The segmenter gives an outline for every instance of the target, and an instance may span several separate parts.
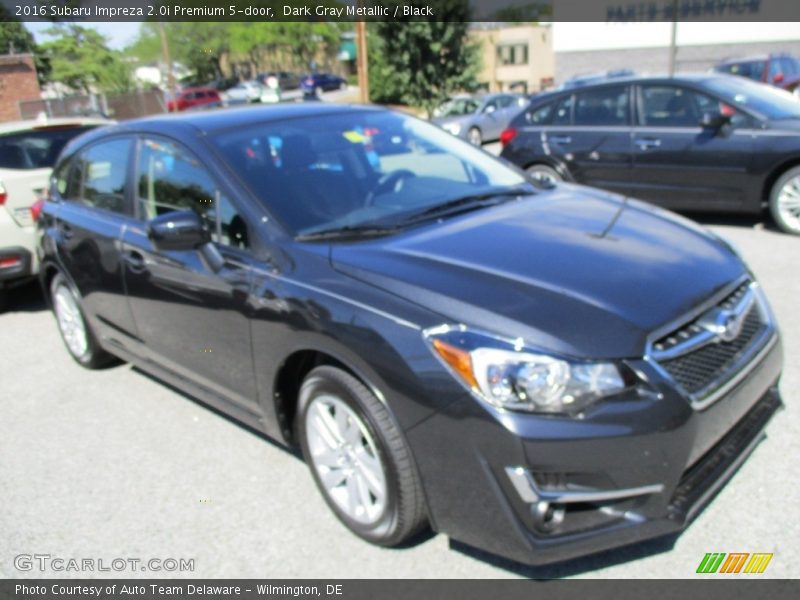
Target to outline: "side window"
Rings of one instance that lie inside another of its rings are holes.
[[[640,124],[645,126],[666,127],[698,127],[704,114],[711,112],[719,112],[731,118],[731,122],[736,126],[743,126],[750,122],[746,115],[740,113],[728,105],[700,92],[675,86],[655,86],[644,86],[641,91],[642,97],[642,112],[640,116]]]
[[[624,86],[616,86],[577,93],[574,115],[574,125],[615,126],[625,125],[629,124],[628,111],[628,100],[629,96],[628,87]]]
[[[551,103],[527,112],[527,121],[532,125],[544,125],[549,123],[553,115],[555,104]]]
[[[140,146],[136,177],[136,199],[140,218],[147,219],[173,211],[191,209],[198,213],[204,220],[213,240],[221,244],[243,248],[248,247],[249,238],[246,225],[229,200],[217,192],[217,187],[202,164],[195,156],[178,144],[168,141],[143,139]]]
[[[131,148],[131,139],[117,139],[96,144],[87,149],[78,157],[70,174],[66,189],[68,198],[88,206],[123,214],[129,213],[126,202],[125,187]]]
[[[551,120],[551,125],[571,125],[572,109],[574,96],[570,95],[558,102],[555,106]]]
[[[55,188],[59,195],[63,198],[67,197],[67,191],[69,182],[68,178],[70,174],[70,167],[73,161],[69,160],[64,162],[57,167],[53,176],[53,180],[55,183]]]

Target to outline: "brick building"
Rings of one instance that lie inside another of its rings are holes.
[[[19,111],[19,101],[36,99],[40,98],[40,92],[35,65],[31,54],[14,54],[10,55],[0,55],[0,122],[19,120],[21,117]]]

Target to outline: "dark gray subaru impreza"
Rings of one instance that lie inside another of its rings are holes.
[[[761,441],[766,423],[781,405],[777,387],[783,363],[777,330],[760,286],[728,244],[685,219],[635,201],[567,183],[539,189],[516,170],[425,122],[379,109],[309,104],[221,111],[132,121],[87,134],[68,145],[54,172],[50,197],[40,219],[42,278],[68,351],[82,366],[99,367],[115,357],[126,360],[290,446],[300,446],[321,493],[337,517],[356,534],[376,544],[397,545],[428,526],[464,542],[529,564],[552,562],[681,530]]]

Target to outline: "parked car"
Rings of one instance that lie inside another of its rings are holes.
[[[229,89],[224,94],[224,100],[229,104],[247,103],[260,102],[266,88],[257,81],[244,81]]]
[[[209,82],[205,87],[209,87],[218,91],[218,92],[222,92],[226,91],[235,86],[240,82],[239,78],[235,76],[225,77],[216,79]]]
[[[97,367],[118,356],[292,447],[300,447],[325,502],[351,532],[379,545],[399,545],[428,524],[460,541],[525,563],[548,563],[681,530],[714,495],[763,437],[764,426],[781,404],[777,386],[783,363],[778,333],[762,290],[732,246],[692,222],[645,204],[581,186],[538,189],[514,168],[422,120],[373,107],[302,103],[133,120],[74,142],[63,153],[40,219],[42,278],[68,351],[81,366]],[[392,138],[379,146],[371,141],[385,132]]]
[[[265,86],[267,81],[270,77],[274,77],[277,80],[279,87],[282,91],[288,91],[298,89],[300,86],[300,78],[296,73],[284,71],[258,73],[257,80]]]
[[[217,90],[210,87],[188,87],[180,90],[176,93],[174,97],[168,99],[167,108],[169,112],[174,112],[188,110],[201,107],[206,108],[222,106],[223,102],[222,98]]]
[[[800,60],[788,54],[770,54],[759,56],[726,60],[715,66],[713,70],[717,72],[741,76],[759,82],[767,83],[795,93],[800,93]]]
[[[800,104],[789,93],[733,76],[712,74],[669,78],[647,77],[618,80],[553,94],[532,101],[530,107],[513,121],[500,138],[504,145],[501,156],[541,179],[572,181],[628,195],[675,210],[688,211],[697,210],[759,214],[766,206],[783,231],[800,235]]]
[[[347,86],[347,80],[339,76],[327,73],[312,73],[303,77],[300,83],[300,89],[306,94],[311,94],[318,95],[323,92],[332,90],[345,89]]]
[[[501,132],[507,128],[511,120],[518,115],[529,102],[524,96],[508,93],[496,93],[479,95],[459,95],[447,100],[433,112],[432,122],[454,135],[468,141],[474,145],[479,146],[486,142],[498,139]]]
[[[86,118],[56,118],[44,120],[30,120],[0,124],[0,311],[4,303],[7,291],[29,280],[38,273],[38,262],[35,252],[35,223],[48,187],[51,170],[61,150],[68,141],[84,132],[110,122],[102,119]]]

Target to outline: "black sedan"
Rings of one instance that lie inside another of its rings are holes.
[[[781,404],[778,387],[783,351],[762,289],[730,245],[694,224],[651,206],[575,185],[539,190],[516,170],[427,122],[379,109],[310,103],[157,117],[131,121],[88,134],[68,146],[57,166],[39,224],[41,276],[68,351],[79,364],[93,369],[120,357],[290,446],[300,447],[324,500],[350,531],[378,545],[398,545],[428,525],[463,542],[527,563],[547,563],[682,530],[761,441],[766,423]]]
[[[528,110],[515,119],[500,138],[504,145],[502,156],[538,178],[573,181],[624,194],[676,210],[758,213],[768,206],[776,223],[786,232],[800,234],[800,103],[791,94],[737,77],[711,74],[668,78],[634,78],[612,81],[535,98]]]

